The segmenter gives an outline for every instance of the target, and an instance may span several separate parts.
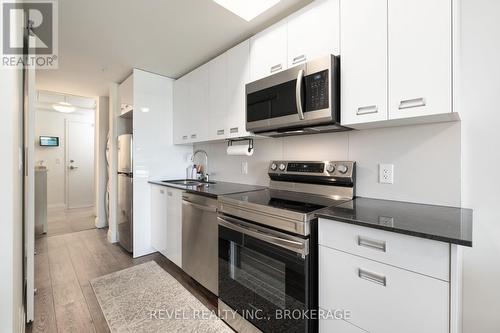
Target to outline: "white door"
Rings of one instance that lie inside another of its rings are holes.
[[[340,9],[341,15],[341,105],[341,124],[348,126],[354,124],[387,120],[387,0],[342,0]]]
[[[90,123],[71,121],[67,121],[66,126],[66,159],[67,177],[67,208],[72,208],[91,207],[94,203],[94,125]]]
[[[177,266],[182,267],[182,192],[183,191],[169,188],[167,190],[166,227],[166,257],[177,265]]]
[[[188,107],[187,103],[188,99],[188,81],[189,77],[187,75],[178,79],[174,82],[173,115],[173,119],[174,127],[173,125],[174,144],[184,144],[189,142],[188,119],[187,115]]]
[[[451,12],[452,14],[451,0],[388,0],[388,48],[389,70],[389,119],[395,119],[451,112],[452,62],[451,54],[452,50]]]
[[[152,185],[151,188],[151,244],[154,249],[166,256],[167,243],[167,188],[163,186]]]

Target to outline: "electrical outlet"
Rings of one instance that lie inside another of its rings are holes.
[[[394,182],[394,165],[392,164],[379,164],[379,183],[384,184],[393,184]]]
[[[243,175],[247,175],[248,173],[248,163],[247,161],[243,161],[242,163],[241,161],[241,172]]]

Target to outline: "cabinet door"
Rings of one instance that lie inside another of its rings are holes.
[[[339,309],[350,310],[350,318],[345,319],[351,323],[369,332],[378,333],[419,333],[423,332],[444,333],[449,332],[449,283],[423,275],[325,247],[319,245],[319,304],[321,308],[326,310]]]
[[[187,118],[188,108],[188,78],[185,76],[178,79],[174,82],[173,114],[173,119],[174,127],[173,125],[174,144],[184,144],[189,142],[189,135]]]
[[[285,69],[287,68],[287,24],[286,20],[282,20],[274,25],[251,38],[250,43],[250,80],[254,81]]]
[[[388,118],[387,109],[387,0],[342,0],[340,11],[341,24],[341,124],[348,126],[354,124],[385,120]]]
[[[208,65],[206,64],[197,68],[187,75],[189,75],[188,84],[188,110],[187,114],[188,118],[186,120],[189,131],[189,142],[196,142],[205,141],[208,136],[208,120],[209,114],[207,104],[208,106],[208,77],[209,79]]]
[[[165,255],[167,247],[167,199],[166,188],[162,186],[158,186],[152,185],[151,188],[151,241],[152,247],[161,253]]]
[[[452,39],[451,22],[452,13],[451,0],[388,0],[388,28],[389,84],[389,119],[403,118],[451,112],[451,90],[452,80],[451,43]]]
[[[208,140],[217,139],[223,139],[227,137],[229,133],[228,118],[228,97],[227,82],[228,78],[227,65],[227,54],[225,53],[208,62],[209,81],[208,108],[209,112],[208,123],[209,130],[208,135]]]
[[[339,0],[317,0],[299,11],[291,15],[288,19],[288,50],[287,54],[288,60],[288,68],[303,62],[328,54],[339,55],[340,22],[339,13]]]
[[[227,51],[227,85],[226,89],[228,93],[228,112],[227,117],[228,123],[229,137],[232,138],[251,135],[246,130],[246,100],[245,85],[249,82],[250,76],[250,66],[249,62],[250,50],[250,44],[249,40],[247,40]]]
[[[166,236],[167,234],[166,247],[166,257],[180,267],[182,267],[182,196],[182,192],[183,191],[169,188],[167,191],[167,203],[166,207],[167,217],[167,229]]]

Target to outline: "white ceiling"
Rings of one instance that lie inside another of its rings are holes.
[[[138,68],[176,78],[214,57],[234,45],[307,4],[313,0],[283,0],[267,12],[248,23],[211,0],[59,0],[59,70],[38,70],[37,75],[37,89],[47,90],[86,96],[108,95],[108,82],[120,82],[131,73],[132,68]]]

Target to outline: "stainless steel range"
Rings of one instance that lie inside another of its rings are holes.
[[[265,190],[218,197],[219,245],[219,310],[237,310],[238,316],[226,316],[225,320],[238,331],[289,332],[317,332],[318,293],[317,288],[317,221],[315,211],[352,200],[355,195],[355,162],[345,161],[272,161],[269,166],[270,188]],[[292,312],[300,315],[291,316]]]

